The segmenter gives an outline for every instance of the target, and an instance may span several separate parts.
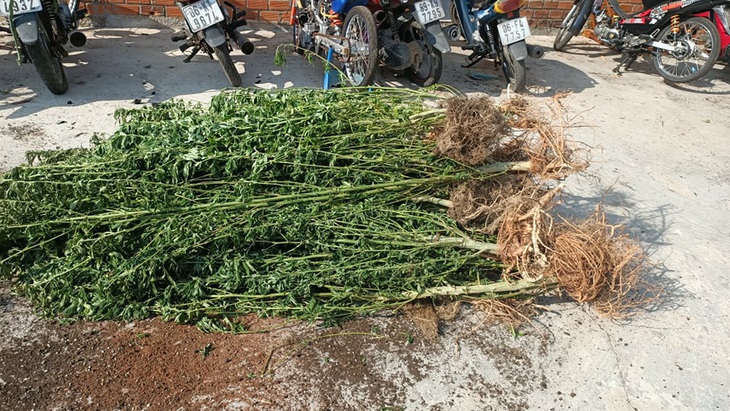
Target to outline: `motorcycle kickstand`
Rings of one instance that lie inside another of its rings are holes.
[[[183,61],[185,63],[189,63],[193,57],[195,57],[200,50],[202,48],[199,46],[195,46],[193,50],[191,52]]]
[[[477,54],[477,52],[475,52],[466,58],[467,63],[460,66],[464,67],[462,68],[467,68],[471,67],[480,61],[484,58],[484,54]]]
[[[623,75],[622,74],[620,70],[622,66],[625,66],[625,71],[629,69],[631,65],[635,62],[638,57],[638,54],[634,53],[633,53],[626,56],[613,71],[615,73],[619,76]]]

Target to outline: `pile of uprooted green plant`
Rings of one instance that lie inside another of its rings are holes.
[[[210,329],[247,313],[330,320],[395,308],[416,299],[441,297],[474,300],[532,297],[560,288],[579,302],[591,302],[602,312],[614,314],[637,302],[633,292],[647,263],[640,247],[597,215],[584,221],[559,221],[550,214],[563,177],[584,168],[586,162],[575,159],[560,127],[552,127],[519,98],[497,108],[488,98],[445,97],[426,92],[377,88],[364,92],[291,89],[276,91],[241,90],[219,94],[207,107],[174,101],[139,110],[120,110],[115,114],[120,128],[108,139],[95,138],[91,148],[28,153],[28,163],[0,177],[0,274],[50,318],[135,319],[158,315]]]

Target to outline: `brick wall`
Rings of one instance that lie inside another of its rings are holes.
[[[125,15],[159,16],[181,18],[181,12],[172,0],[96,0],[96,1],[85,3],[91,15],[104,15],[108,14]],[[522,15],[527,17],[533,30],[547,30],[558,26],[572,4],[572,0],[526,0],[526,4],[521,11]],[[238,7],[246,9],[248,19],[284,24],[288,24],[291,7],[291,0],[228,0]],[[632,13],[637,12],[641,9],[641,0],[621,0],[622,7],[627,11]]]
[[[529,19],[532,30],[542,30],[554,28],[559,26],[568,10],[572,7],[573,1],[569,0],[527,0],[520,13]],[[619,0],[623,10],[630,13],[641,11],[642,7],[641,0]]]

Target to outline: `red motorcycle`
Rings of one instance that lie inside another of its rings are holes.
[[[657,72],[668,81],[678,83],[690,82],[703,77],[710,71],[718,59],[730,60],[730,0],[643,0],[644,10],[633,15],[628,15],[621,10],[617,0],[608,0],[611,10],[604,8],[602,0],[577,0],[563,21],[554,43],[555,50],[561,51],[572,37],[581,32],[591,13],[595,15],[595,27],[593,31],[598,41],[621,52],[625,57],[613,71],[620,74],[622,67],[628,68],[642,53],[650,53]]]

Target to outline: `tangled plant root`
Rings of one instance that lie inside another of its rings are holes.
[[[481,300],[473,302],[473,306],[486,314],[485,321],[491,322],[495,322],[517,328],[528,322],[538,311],[532,299],[506,299],[502,300],[493,299],[489,300]]]
[[[524,201],[525,197],[530,197],[541,190],[531,178],[524,174],[506,174],[499,177],[481,181],[469,181],[461,184],[453,189],[450,194],[450,200],[453,205],[448,212],[450,216],[464,226],[484,234],[493,235],[497,233],[506,211],[514,208]]]
[[[581,303],[590,303],[599,312],[614,318],[629,316],[633,309],[649,304],[659,294],[642,279],[650,268],[646,255],[638,243],[624,233],[620,227],[607,223],[605,214],[599,211],[593,216],[581,222],[564,222],[556,224],[550,246],[552,250],[548,269],[549,275],[557,278],[560,285],[570,297]]]
[[[493,160],[493,153],[501,143],[504,136],[509,132],[509,128],[502,114],[492,102],[489,97],[456,97],[448,99],[446,103],[446,122],[432,131],[432,137],[436,142],[436,153],[469,165],[478,165]]]
[[[504,143],[494,154],[494,158],[498,161],[531,161],[531,173],[544,179],[562,179],[571,174],[585,170],[588,166],[588,162],[576,155],[577,149],[567,138],[566,133],[569,123],[565,118],[565,109],[560,101],[566,94],[555,95],[549,107],[551,112],[549,116],[527,102],[523,97],[518,95],[502,104],[499,109],[505,118],[509,127],[524,131]],[[553,124],[550,120],[557,120],[557,125]]]
[[[535,280],[542,276],[548,264],[548,246],[545,240],[550,238],[552,231],[553,219],[549,212],[555,204],[555,198],[562,188],[562,184],[548,190],[541,186],[535,185],[532,189],[522,191],[519,196],[515,196],[513,206],[505,211],[500,225],[497,242],[500,252],[500,258],[507,266],[505,273],[516,271],[513,275],[517,275],[529,280]]]

